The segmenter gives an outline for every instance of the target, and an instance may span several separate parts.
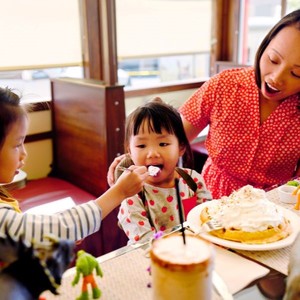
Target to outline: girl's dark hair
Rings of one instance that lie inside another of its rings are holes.
[[[183,158],[184,166],[192,168],[193,166],[193,156],[190,144],[185,133],[183,125],[182,120],[178,111],[172,106],[163,102],[158,96],[151,101],[139,107],[132,112],[128,117],[126,121],[125,130],[125,137],[124,146],[126,150],[128,149],[131,136],[137,135],[144,121],[147,122],[149,132],[154,132],[158,134],[162,134],[162,129],[165,129],[168,133],[173,134],[177,137],[180,146],[185,148],[185,152]]]
[[[12,125],[17,121],[24,117],[27,117],[27,111],[26,107],[20,104],[20,97],[16,94],[9,88],[0,88],[0,150],[5,142],[5,139]],[[7,198],[11,197],[4,187],[0,186],[0,198]]]
[[[288,14],[281,19],[270,31],[263,40],[260,45],[256,53],[255,62],[254,61],[256,83],[259,89],[261,87],[261,83],[260,68],[259,63],[260,65],[260,60],[266,48],[274,37],[284,28],[288,26],[295,26],[296,29],[300,30],[300,9],[298,9]],[[300,50],[296,50],[294,51],[298,51]]]
[[[20,104],[20,97],[16,94],[9,88],[0,88],[0,150],[5,140],[6,136],[10,129],[13,124],[21,118],[27,115],[27,111],[26,107]]]

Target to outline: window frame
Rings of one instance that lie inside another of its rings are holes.
[[[84,78],[104,81],[107,85],[116,85],[118,81],[118,67],[117,46],[116,23],[116,0],[79,0],[80,28],[80,32],[82,48],[82,65],[84,74]],[[209,75],[211,76],[217,72],[217,62],[229,62],[233,64],[238,64],[238,57],[240,20],[241,0],[237,1],[229,0],[212,0],[212,21],[211,32],[212,40],[210,52],[210,71]],[[288,0],[281,0],[281,15],[286,14]]]
[[[117,51],[116,28],[116,5],[115,0],[81,0],[81,6],[80,4],[82,31],[83,57],[84,74],[85,78],[102,80],[110,85],[115,85],[117,81]],[[210,63],[211,67],[210,74],[215,74],[215,61],[237,61],[238,37],[237,33],[239,26],[239,14],[240,6],[239,1],[225,0],[212,0],[212,38],[214,42],[211,47],[211,59]]]

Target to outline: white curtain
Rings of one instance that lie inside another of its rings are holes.
[[[0,36],[1,40],[0,53],[0,71],[20,69],[28,69],[32,68],[81,65],[82,57],[80,34],[79,5],[77,0],[0,0]]]
[[[139,57],[188,54],[205,52],[210,51],[211,25],[211,0],[116,0],[117,30],[117,35],[118,55],[119,59]]]

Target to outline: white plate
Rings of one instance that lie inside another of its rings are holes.
[[[299,231],[300,227],[300,218],[296,214],[289,210],[280,206],[277,206],[283,213],[285,217],[289,220],[292,228],[292,232],[289,236],[284,239],[275,242],[264,244],[246,244],[227,240],[216,237],[208,233],[199,234],[204,238],[216,244],[229,248],[243,250],[258,251],[271,250],[283,248],[291,245],[294,241]],[[187,220],[188,224],[193,228],[200,230],[201,226],[200,219],[200,213],[205,207],[210,205],[210,202],[206,202],[195,207],[188,213]]]

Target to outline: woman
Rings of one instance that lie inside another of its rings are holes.
[[[182,199],[183,210],[186,215],[195,205],[204,202],[210,198],[210,193],[207,191],[201,175],[194,170],[186,168],[178,170],[177,165],[181,157],[185,157],[187,161],[191,156],[191,151],[180,116],[177,110],[170,105],[163,102],[160,98],[156,97],[155,99],[135,109],[128,117],[126,121],[125,138],[124,145],[133,164],[140,166],[153,167],[157,168],[158,172],[152,176],[148,176],[144,184],[142,193],[137,194],[124,200],[121,204],[118,216],[119,223],[129,239],[129,244],[137,242],[144,242],[150,239],[156,231],[164,231],[180,224],[180,220],[178,211],[177,192],[175,181],[178,181],[178,190]]]
[[[300,46],[300,10],[296,10],[285,17],[274,26],[262,42],[257,52],[254,67],[231,70],[227,70],[211,78],[182,105],[180,111],[188,138],[192,140],[209,124],[209,131],[206,142],[209,156],[203,168],[202,174],[208,189],[216,199],[229,194],[247,184],[264,189],[276,184],[286,181],[299,174],[300,146],[300,101],[299,97],[300,87],[300,54],[298,50]]]

